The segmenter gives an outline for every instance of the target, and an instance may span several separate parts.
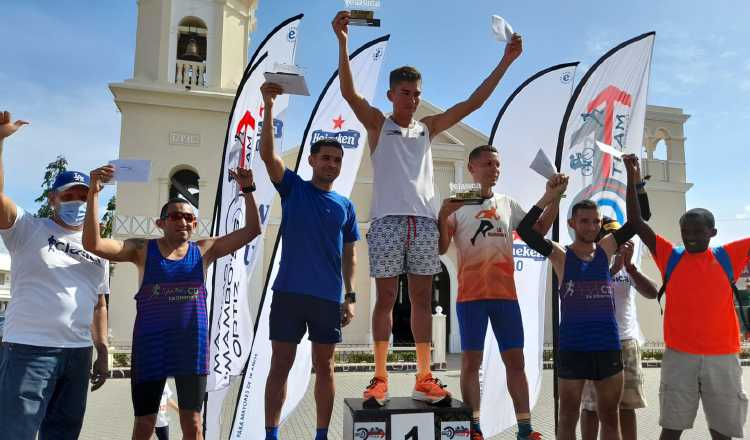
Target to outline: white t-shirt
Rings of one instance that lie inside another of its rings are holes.
[[[634,339],[643,344],[644,338],[641,332],[637,318],[636,299],[636,290],[627,271],[623,268],[616,274],[612,276],[612,284],[614,296],[616,321],[618,325],[620,340]]]
[[[93,319],[93,311],[99,295],[109,293],[108,261],[86,252],[81,243],[82,233],[66,230],[49,218],[37,218],[18,207],[16,221],[9,229],[0,230],[0,234],[11,256],[11,299],[7,309],[3,339],[7,342],[39,346],[64,348],[92,346],[90,327]]]
[[[513,232],[526,214],[520,205],[513,198],[500,194],[495,194],[480,205],[464,205],[448,218],[447,223],[449,228],[454,231],[453,240],[456,246],[459,261],[458,292],[457,302],[497,299],[517,300],[514,278]]]
[[[435,195],[433,165],[429,130],[425,124],[415,120],[406,128],[400,126],[387,116],[381,130],[378,144],[371,157],[373,168],[373,185],[371,211],[371,218],[375,219],[391,215],[417,216],[437,219],[438,200]]]
[[[165,383],[163,393],[161,397],[157,418],[155,426],[158,427],[164,427],[169,425],[168,408],[168,400],[174,395],[168,384],[169,383]]]

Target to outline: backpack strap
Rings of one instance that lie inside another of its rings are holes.
[[[722,246],[720,247],[712,248],[712,252],[716,260],[719,262],[727,277],[734,294],[736,300],[739,307],[739,313],[744,331],[750,331],[750,327],[748,327],[747,318],[744,313],[742,301],[737,287],[735,281],[735,275],[731,260],[725,248]]]
[[[719,246],[721,247],[712,248],[712,252],[716,260],[719,262],[728,278],[730,283],[734,287],[734,272],[731,261],[728,254],[723,246]]]
[[[659,305],[661,314],[663,315],[663,309],[661,306],[661,299],[666,291],[666,287],[673,272],[674,272],[675,268],[681,259],[685,251],[684,247],[675,247],[672,251],[668,259],[662,285],[657,295],[657,302]]]

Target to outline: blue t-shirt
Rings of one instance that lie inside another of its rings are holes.
[[[333,191],[325,191],[317,188],[309,181],[305,181],[293,171],[286,169],[281,182],[274,184],[281,197],[282,217],[280,232],[282,239],[282,250],[279,270],[273,286],[274,291],[298,294],[304,294],[339,303],[342,301],[342,278],[341,265],[343,245],[360,239],[354,206],[349,199]]]

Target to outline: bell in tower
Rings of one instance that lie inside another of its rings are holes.
[[[187,17],[180,22],[178,29],[177,48],[177,62],[175,72],[175,83],[183,85],[189,89],[195,86],[206,86],[206,65],[207,31],[205,23],[201,19],[194,17]]]
[[[200,62],[204,61],[203,57],[200,55],[196,38],[197,34],[193,34],[196,36],[191,36],[187,44],[185,51],[179,58],[180,59],[189,61]]]

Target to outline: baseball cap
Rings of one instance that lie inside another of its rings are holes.
[[[84,186],[88,188],[90,179],[88,175],[77,171],[66,171],[59,174],[52,185],[52,190],[60,192],[60,191],[64,191],[72,187],[80,185]]]

